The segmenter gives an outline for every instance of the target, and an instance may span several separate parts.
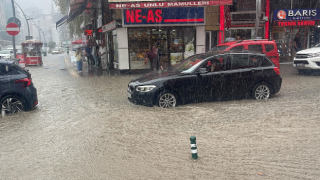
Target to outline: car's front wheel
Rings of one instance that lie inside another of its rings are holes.
[[[164,93],[160,93],[158,97],[158,106],[162,108],[172,108],[177,106],[177,99],[174,93],[168,92],[162,92]]]
[[[1,107],[1,111],[3,111],[4,110],[6,114],[11,114],[25,110],[25,106],[24,101],[23,99],[15,95],[10,95],[3,97],[0,101]]]
[[[259,84],[258,84],[254,87],[253,92],[253,97],[257,100],[268,99],[270,97],[271,93],[269,85],[265,83],[261,83]]]

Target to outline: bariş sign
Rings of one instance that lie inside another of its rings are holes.
[[[140,3],[142,2],[132,3],[115,3],[109,4],[109,8],[112,9],[120,9],[139,8],[156,8],[175,7],[194,7],[205,6],[231,5],[233,4],[232,0],[210,0],[206,1],[184,1],[174,2],[170,1],[164,2],[146,2]],[[111,1],[109,0],[109,3],[115,1]]]
[[[12,36],[15,36],[19,34],[20,30],[19,26],[17,25],[19,24],[13,23],[9,23],[8,25],[7,23],[6,29],[7,33]]]
[[[283,27],[296,26],[313,26],[318,25],[318,22],[314,21],[277,21],[276,23],[275,21],[275,26]]]
[[[311,20],[315,20],[319,19],[320,16],[319,15],[320,12],[319,9],[284,9],[282,10],[275,10],[274,13],[274,20]]]
[[[124,25],[143,25],[166,24],[204,24],[204,7],[186,7],[184,8],[164,8],[142,9],[129,9],[123,10],[124,20]]]

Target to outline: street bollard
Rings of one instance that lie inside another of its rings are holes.
[[[3,110],[1,111],[2,117],[4,117],[6,113],[5,114],[5,110]]]
[[[191,143],[190,141],[191,145],[191,149],[192,157],[194,159],[198,159],[197,150],[196,141],[196,137],[195,136],[191,136],[190,139]]]

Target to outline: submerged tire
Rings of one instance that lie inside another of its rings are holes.
[[[21,98],[19,96],[13,95],[8,95],[4,97],[0,100],[1,110],[5,110],[6,115],[7,114],[12,114],[17,112],[24,111],[26,108],[25,101]]]
[[[269,85],[265,83],[262,83],[258,84],[254,87],[253,92],[253,97],[257,100],[267,99],[269,98],[271,94],[271,90]]]
[[[158,102],[158,106],[162,108],[172,108],[177,106],[177,99],[175,94],[170,92],[164,92],[159,94],[157,100]]]

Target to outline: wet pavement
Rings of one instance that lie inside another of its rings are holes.
[[[250,99],[182,105],[172,109],[165,109],[133,105],[127,100],[126,93],[128,82],[139,74],[120,75],[115,72],[109,72],[94,70],[78,75],[75,64],[66,59],[67,70],[59,70],[58,55],[48,55],[44,60],[44,67],[26,67],[30,70],[38,95],[39,105],[31,111],[0,117],[0,179],[147,179],[191,179],[289,179],[318,179],[320,175],[320,110],[320,75],[316,73],[309,75],[301,75],[289,64],[281,64],[282,87],[279,93],[265,101],[257,101]],[[189,138],[193,135],[197,137],[198,154],[199,159],[194,161],[191,157],[190,142]]]

